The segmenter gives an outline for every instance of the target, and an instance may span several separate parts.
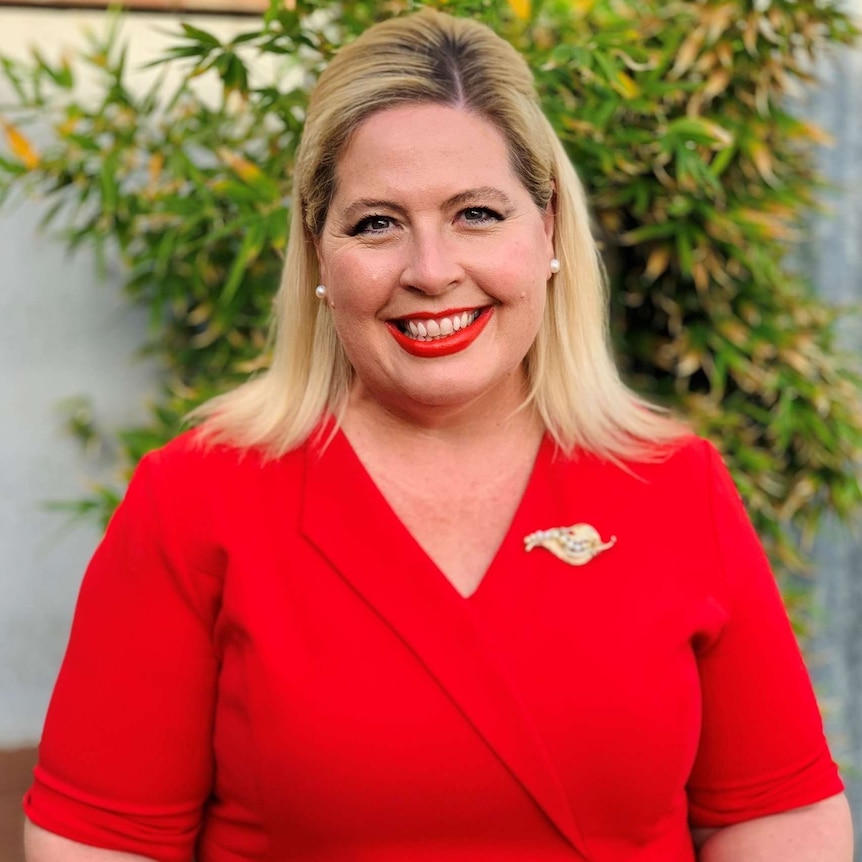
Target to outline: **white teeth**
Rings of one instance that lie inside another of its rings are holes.
[[[449,317],[443,317],[436,320],[428,319],[423,321],[413,320],[405,321],[404,328],[407,334],[418,340],[427,341],[448,336],[472,324],[479,315],[479,310]]]

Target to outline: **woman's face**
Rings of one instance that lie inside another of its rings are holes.
[[[540,211],[511,167],[506,141],[494,125],[471,113],[442,105],[411,105],[384,110],[370,117],[355,131],[336,166],[336,189],[317,247],[321,274],[337,333],[354,368],[360,393],[394,410],[419,406],[463,406],[484,398],[515,406],[524,398],[523,361],[542,322],[553,247],[553,214]]]

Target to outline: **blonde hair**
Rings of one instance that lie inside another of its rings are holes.
[[[243,447],[259,447],[274,458],[303,443],[327,415],[338,419],[345,406],[353,371],[339,341],[328,308],[313,293],[319,277],[313,238],[320,236],[334,191],[337,159],[354,131],[374,113],[402,104],[435,103],[471,111],[493,123],[506,137],[514,170],[541,211],[553,201],[556,216],[554,244],[562,268],[550,281],[544,321],[524,362],[530,387],[527,403],[536,408],[548,431],[565,452],[579,447],[614,460],[638,460],[655,457],[686,433],[685,429],[627,389],[620,379],[610,352],[607,286],[592,232],[584,190],[563,148],[539,106],[532,75],[522,55],[484,25],[428,9],[415,14],[378,23],[335,56],[313,90],[294,171],[294,198],[284,272],[275,304],[274,352],[270,368],[237,388],[202,405],[191,416],[203,420],[203,439]]]

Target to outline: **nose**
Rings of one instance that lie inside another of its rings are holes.
[[[459,259],[456,241],[436,231],[415,231],[408,246],[407,256],[401,273],[400,282],[403,287],[431,295],[441,294],[460,283],[464,277],[464,271]]]

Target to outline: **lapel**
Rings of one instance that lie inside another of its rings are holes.
[[[301,530],[345,580],[408,647],[462,714],[571,846],[583,855],[585,846],[568,801],[545,748],[514,687],[484,637],[481,626],[470,601],[461,597],[427,556],[393,512],[354,453],[344,434],[338,431],[322,454],[313,444],[306,447],[306,471]]]

